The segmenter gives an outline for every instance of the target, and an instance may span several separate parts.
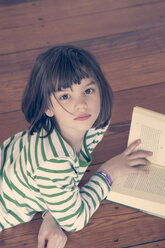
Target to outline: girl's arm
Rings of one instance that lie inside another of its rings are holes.
[[[55,163],[53,165],[51,160],[46,162],[48,163],[44,164],[45,168],[38,168],[38,174],[36,178],[39,189],[47,208],[60,226],[65,230],[70,232],[74,232],[82,229],[86,225],[93,214],[99,206],[102,200],[106,198],[110,190],[110,186],[107,181],[103,176],[96,172],[84,186],[80,188],[78,186],[75,182],[75,178],[72,176],[74,172],[71,168],[69,163],[65,161],[59,164]],[[146,173],[146,171],[137,167],[140,163],[142,165],[146,165],[149,163],[146,158],[152,154],[150,152],[140,151],[134,151],[140,142],[136,141],[127,148],[124,152],[117,156],[109,160],[103,164],[100,168],[105,170],[110,176],[113,182],[117,178],[123,175],[127,174],[131,172],[138,172]]]
[[[47,211],[43,219],[43,221],[40,228],[38,236],[38,248],[44,248],[45,246],[45,244],[47,244],[47,248],[64,248],[67,241],[67,237],[63,231],[57,224],[49,212]]]

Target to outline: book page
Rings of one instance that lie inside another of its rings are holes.
[[[152,111],[137,107],[135,107],[133,113],[129,136],[128,145],[134,141],[140,138],[142,142],[138,148],[140,150],[145,150],[152,151],[153,155],[149,160],[153,163],[148,166],[149,172],[148,174],[141,174],[133,173],[127,176],[120,177],[112,184],[110,193],[108,195],[107,200],[113,201],[124,205],[136,208],[149,213],[160,217],[165,218],[165,115],[160,114]]]
[[[164,166],[165,168],[165,115],[164,115],[148,110],[139,107],[135,107],[133,112],[131,124],[129,137],[128,144],[132,143],[135,140],[140,138],[142,142],[137,149],[142,150],[152,151],[153,155],[150,159],[151,162],[160,166]]]
[[[149,165],[151,166],[148,166],[149,170],[149,174],[131,174],[125,177],[119,178],[112,186],[112,191],[131,196],[136,196],[136,198],[144,199],[145,200],[159,202],[165,204],[165,169],[163,168],[157,167],[153,165]],[[110,198],[110,193],[109,195],[109,200]]]

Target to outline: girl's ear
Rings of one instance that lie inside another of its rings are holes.
[[[47,109],[45,112],[45,114],[49,117],[53,117],[54,115],[53,111],[51,109]]]

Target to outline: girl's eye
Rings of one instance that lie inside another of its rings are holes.
[[[85,94],[92,94],[94,91],[94,89],[90,88],[85,90]]]
[[[67,94],[62,95],[59,99],[62,100],[67,100],[71,97]]]

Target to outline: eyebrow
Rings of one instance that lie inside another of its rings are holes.
[[[84,86],[86,87],[87,86],[94,85],[97,83],[93,81],[89,82],[89,83]]]
[[[67,87],[69,88],[61,88],[61,90],[59,91],[55,91],[58,92],[62,92],[69,91],[71,89],[72,91],[72,87]],[[95,85],[97,83],[93,81],[92,81],[90,82],[85,85],[84,84],[84,88],[85,88],[91,85]]]

